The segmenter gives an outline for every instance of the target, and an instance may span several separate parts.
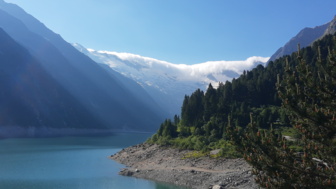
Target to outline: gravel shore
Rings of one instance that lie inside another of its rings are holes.
[[[161,147],[157,145],[140,144],[122,150],[116,154],[112,155],[111,158],[116,161],[127,166],[127,168],[121,170],[120,174],[126,176],[131,176],[139,178],[169,183],[193,189],[207,189],[212,186],[218,185],[223,188],[253,189],[258,187],[251,174],[251,167],[242,159],[216,159],[207,157],[197,158],[182,158],[191,151],[184,150],[182,151],[177,149]]]

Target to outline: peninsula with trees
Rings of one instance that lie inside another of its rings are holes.
[[[168,119],[163,122],[157,132],[144,145],[158,145],[162,148],[174,148],[183,152],[188,151],[187,155],[175,158],[186,159],[190,158],[197,162],[205,158],[221,159],[223,161],[242,158],[252,167],[248,167],[258,185],[265,188],[336,188],[336,149],[335,145],[336,123],[335,101],[336,93],[336,69],[335,65],[336,57],[336,35],[326,35],[309,46],[302,49],[298,44],[298,51],[269,62],[266,67],[259,66],[235,79],[221,83],[217,89],[210,84],[206,91],[197,90],[189,96],[185,96],[181,110],[181,115],[177,115],[172,119]],[[229,186],[225,180],[218,180],[212,184],[222,187]],[[189,187],[198,188],[187,184],[177,183]],[[252,182],[248,178],[245,182]]]

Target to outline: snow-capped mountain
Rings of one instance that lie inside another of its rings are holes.
[[[164,61],[138,55],[127,53],[123,53],[104,51],[97,51],[92,49],[88,49],[78,44],[73,44],[78,50],[85,54],[98,63],[112,70],[116,71],[140,84],[161,106],[168,109],[171,114],[179,114],[182,102],[185,95],[189,95],[197,89],[199,88],[205,90],[210,83],[216,87],[219,82],[224,82],[238,77],[245,70],[249,70],[260,64],[265,65],[269,58],[267,57],[251,57],[242,61],[211,61],[203,63],[191,65],[181,64],[175,64]]]

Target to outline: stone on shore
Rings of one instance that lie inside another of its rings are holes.
[[[251,189],[258,188],[251,173],[251,167],[242,159],[216,159],[208,157],[196,158],[183,158],[191,151],[185,150],[181,150],[170,148],[161,147],[157,145],[141,144],[124,149],[117,153],[111,156],[111,159],[128,166],[120,172],[121,175],[169,183],[194,189],[202,189],[212,187],[212,189],[227,188]]]

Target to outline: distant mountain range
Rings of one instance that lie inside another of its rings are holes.
[[[244,70],[250,70],[260,64],[265,66],[267,62],[272,61],[285,55],[289,55],[297,50],[298,43],[302,48],[310,45],[315,41],[328,34],[333,34],[336,30],[336,16],[332,21],[320,26],[312,28],[305,28],[282,47],[277,50],[270,58],[258,57],[251,57],[244,61],[216,61],[208,62],[192,65],[178,65],[163,61],[128,53],[123,53],[103,51],[99,51],[92,49],[88,49],[78,44],[73,44],[77,49],[105,67],[115,71],[139,83],[151,96],[156,102],[169,111],[170,114],[179,114],[184,95],[192,93],[195,89],[199,88],[204,90],[211,82],[213,86],[217,86],[219,82],[223,82],[236,78],[243,73]]]
[[[328,34],[334,34],[336,30],[336,15],[333,20],[327,23],[320,26],[317,26],[313,28],[305,28],[303,29],[295,36],[282,47],[277,50],[271,57],[268,61],[273,61],[285,55],[289,55],[294,52],[297,51],[297,47],[299,43],[301,48],[302,48],[306,47],[310,45],[315,41],[319,39]]]
[[[157,130],[164,119],[180,113],[183,99],[185,95],[189,95],[198,88],[205,90],[210,83],[215,86],[222,82],[239,77],[245,70],[249,70],[260,64],[265,65],[270,58],[260,57],[251,57],[242,61],[213,61],[193,65],[175,64],[138,55],[88,49],[78,44],[70,44],[62,39],[60,35],[56,34],[36,19],[17,6],[0,0],[0,83],[1,87],[0,96],[0,137],[24,137],[93,134],[122,131],[127,132],[151,132]],[[296,46],[298,42],[303,46],[311,44],[315,40],[326,34],[335,31],[335,18],[332,22],[312,29],[305,29],[272,56],[271,60],[296,50]]]
[[[193,65],[175,64],[147,57],[128,53],[122,53],[103,51],[97,51],[92,49],[88,49],[78,44],[73,44],[78,50],[85,54],[104,67],[109,70],[113,70],[133,80],[142,86],[160,106],[168,110],[171,116],[175,114],[180,114],[182,102],[185,96],[190,94],[199,88],[205,90],[210,83],[215,86],[222,82],[236,78],[243,73],[244,70],[250,70],[260,64],[265,65],[269,58],[261,57],[251,57],[246,60],[240,61],[212,61]]]
[[[175,64],[147,57],[126,53],[121,53],[90,49],[74,43],[73,46],[108,70],[113,70],[136,82],[142,86],[160,106],[167,110],[171,116],[175,114],[179,114],[184,95],[189,95],[198,88],[205,90],[210,82],[213,86],[217,86],[219,82],[224,82],[240,76],[244,70],[250,70],[260,64],[266,66],[268,61],[272,61],[285,55],[289,55],[297,50],[298,43],[302,48],[310,45],[315,41],[328,34],[333,34],[336,30],[336,16],[332,21],[320,26],[312,28],[305,28],[282,47],[277,50],[270,58],[264,57],[251,57],[243,61],[212,61],[193,65]]]

